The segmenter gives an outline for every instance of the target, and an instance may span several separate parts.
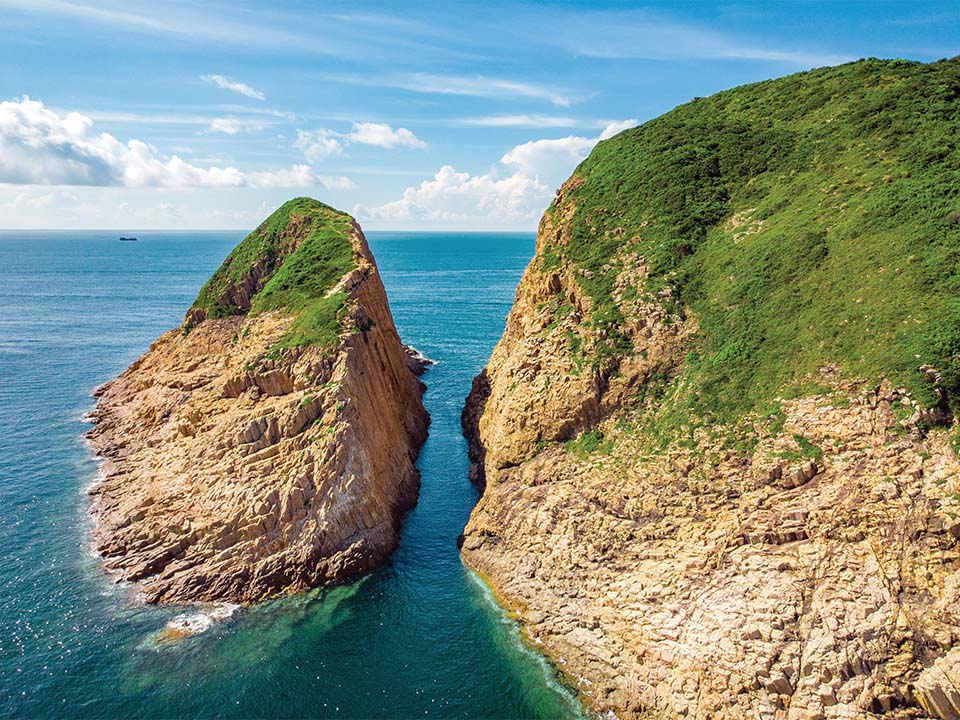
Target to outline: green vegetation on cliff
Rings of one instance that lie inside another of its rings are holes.
[[[913,62],[866,60],[741,87],[696,100],[600,144],[577,169],[562,202],[576,206],[567,244],[554,241],[540,251],[544,269],[564,258],[580,271],[578,280],[594,306],[589,322],[607,339],[592,350],[597,364],[612,368],[629,346],[622,328],[623,310],[613,298],[620,253],[639,253],[650,269],[642,291],[657,294],[680,317],[690,310],[701,330],[668,394],[674,404],[703,418],[726,421],[765,407],[789,385],[800,383],[824,363],[835,363],[851,376],[869,380],[883,375],[931,405],[935,399],[932,385],[917,368],[926,363],[940,371],[951,403],[960,403],[960,58],[926,65]]]
[[[355,266],[350,236],[354,223],[349,215],[310,198],[296,198],[282,205],[236,247],[200,291],[193,307],[205,311],[208,318],[217,318],[246,313],[254,315],[273,309],[296,315],[289,333],[278,343],[279,347],[310,345],[333,346],[338,338],[342,313],[347,297],[345,292],[328,294],[338,281]]]

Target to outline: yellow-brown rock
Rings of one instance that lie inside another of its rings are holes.
[[[94,544],[107,569],[119,580],[136,581],[147,602],[249,601],[332,582],[379,565],[396,548],[401,517],[416,501],[420,476],[413,465],[429,423],[420,399],[422,388],[395,329],[380,276],[363,234],[350,218],[314,201],[298,200],[278,233],[280,253],[256,261],[242,279],[223,290],[218,300],[234,314],[218,318],[208,309],[191,309],[183,326],[164,334],[122,376],[100,388],[89,439],[104,461],[94,494]],[[250,312],[253,299],[294,252],[326,228],[328,220],[344,231],[349,268],[325,294],[343,293],[333,345],[287,342],[298,314],[281,309]]]

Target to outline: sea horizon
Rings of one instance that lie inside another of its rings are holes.
[[[15,228],[0,228],[0,234],[11,234],[23,232],[44,233],[107,233],[120,234],[127,232],[174,235],[181,234],[195,234],[228,233],[240,232],[246,233],[253,229],[252,227],[238,228],[195,229],[167,229],[133,228],[120,229],[106,228],[79,228],[54,228],[50,229],[40,228],[19,229]],[[413,233],[426,235],[469,234],[514,234],[536,236],[536,230],[492,229],[472,230],[450,229],[375,229],[364,229],[365,236],[373,233],[394,234]]]

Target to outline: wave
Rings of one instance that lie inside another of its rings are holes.
[[[185,638],[204,633],[219,623],[231,618],[240,605],[227,603],[219,603],[191,612],[179,614],[167,622],[163,629],[156,635],[156,640],[161,643],[176,642]]]

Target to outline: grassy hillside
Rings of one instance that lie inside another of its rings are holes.
[[[787,387],[802,382],[823,363],[836,363],[852,377],[869,379],[885,376],[931,404],[934,390],[918,368],[925,363],[939,369],[956,412],[960,393],[960,58],[926,65],[911,62],[867,60],[742,87],[695,100],[645,124],[599,144],[577,170],[564,201],[576,205],[568,244],[555,241],[540,253],[545,268],[562,257],[580,268],[580,283],[595,305],[589,322],[607,339],[589,351],[593,363],[612,370],[629,345],[621,330],[622,314],[612,294],[623,253],[640,253],[650,274],[639,292],[653,292],[680,317],[692,311],[702,329],[678,377],[658,389],[680,412],[725,422],[764,407]]]
[[[335,344],[338,336],[341,311],[346,301],[346,293],[327,294],[340,278],[355,266],[350,238],[352,220],[349,215],[310,198],[297,198],[282,205],[235,248],[199,292],[193,307],[205,310],[208,317],[216,318],[248,312],[253,315],[270,310],[278,310],[297,315],[288,335],[279,342],[281,347],[315,344],[329,346]],[[249,308],[237,306],[232,288],[248,286],[252,292]]]

